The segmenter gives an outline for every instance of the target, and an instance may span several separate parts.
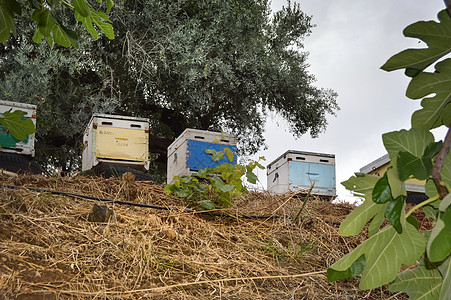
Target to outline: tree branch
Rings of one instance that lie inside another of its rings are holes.
[[[445,158],[449,151],[451,146],[451,136],[450,129],[448,129],[443,145],[437,156],[433,167],[432,176],[433,179],[438,192],[441,199],[445,198],[445,197],[448,193],[447,189],[445,187],[442,183],[441,171],[444,163]]]

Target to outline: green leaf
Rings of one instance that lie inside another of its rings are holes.
[[[422,261],[416,268],[402,272],[396,279],[389,287],[390,292],[402,291],[408,294],[409,299],[438,299],[442,283],[442,278],[439,272],[436,268],[432,269],[427,268],[422,259]]]
[[[385,219],[385,215],[382,213],[377,213],[372,219],[368,226],[368,236],[370,237],[377,233],[380,227],[384,221]],[[388,202],[387,204],[384,205],[388,205]]]
[[[404,182],[400,180],[397,173],[397,169],[392,166],[390,167],[389,167],[386,173],[388,178],[388,180],[392,194],[392,198],[394,199],[400,196],[406,196],[407,194]]]
[[[91,5],[84,0],[73,0],[73,4],[75,11],[79,13],[82,17],[87,17],[91,15],[90,11],[91,9]]]
[[[106,14],[101,12],[96,11],[93,9],[91,9],[92,20],[104,33],[109,39],[114,39],[114,31],[111,22]]]
[[[203,209],[207,210],[211,210],[215,209],[215,207],[214,203],[210,200],[202,200],[198,202],[201,206]]]
[[[385,216],[396,230],[398,233],[402,233],[402,229],[401,220],[404,211],[405,197],[401,196],[389,202],[385,212]]]
[[[434,142],[434,138],[433,134],[426,129],[419,129],[413,128],[407,131],[408,130],[403,130],[386,133],[382,135],[383,142],[386,149],[390,157],[391,165],[397,169],[398,165],[397,162],[398,156],[398,152],[408,152],[416,157],[421,157],[425,150],[428,145]]]
[[[234,186],[232,185],[225,184],[219,177],[215,176],[211,179],[211,181],[212,185],[217,188],[221,191],[225,193],[228,192],[232,191],[234,188]]]
[[[108,14],[111,10],[111,9],[114,5],[114,4],[113,0],[106,0],[107,4],[107,12]]]
[[[354,192],[357,196],[360,196],[371,195],[374,186],[379,179],[380,177],[372,175],[364,174],[356,176],[351,176],[348,180],[341,183],[345,188],[349,190]]]
[[[354,277],[360,274],[364,271],[365,263],[365,256],[361,255],[349,268],[343,271],[337,271],[330,268],[329,267],[326,273],[327,278],[329,281],[333,281]]]
[[[57,22],[55,27],[52,33],[53,35],[54,41],[58,44],[65,47],[69,47],[71,45],[75,47],[76,48],[78,48],[78,36],[76,32],[67,28],[63,25],[58,22]]]
[[[438,207],[441,212],[445,212],[451,205],[451,194],[449,194],[440,202],[439,207]]]
[[[426,218],[431,218],[436,221],[438,217],[438,210],[434,208],[434,207],[430,205],[427,205],[422,207],[423,211],[425,214]]]
[[[224,150],[223,150],[225,154],[230,162],[233,162],[234,156],[233,151],[228,148],[224,148]]]
[[[246,166],[246,175],[247,181],[253,184],[257,184],[256,183],[258,179],[257,175],[254,174],[253,171],[252,167],[248,166]]]
[[[174,185],[173,185],[167,184],[169,185],[165,185],[164,190],[165,193],[170,194],[174,191]]]
[[[43,36],[46,38],[48,43],[52,46],[54,41],[55,42],[62,46],[67,47],[71,45],[77,48],[78,46],[78,38],[77,34],[73,31],[68,29],[63,25],[58,22],[52,15],[48,8],[44,8],[42,9],[38,9],[33,12],[32,19],[38,23],[36,30],[40,33],[35,33],[34,40],[39,40]]]
[[[451,59],[447,59],[435,65],[436,71],[433,73],[423,72],[411,80],[407,89],[406,94],[410,99],[419,99],[431,94],[435,94],[435,96],[428,98],[424,98],[421,103],[422,109],[415,112],[412,116],[412,127],[417,128],[433,129],[442,125],[450,126],[451,118],[451,93],[449,93],[449,87],[451,84]]]
[[[421,70],[413,68],[406,68],[405,71],[405,75],[409,77],[414,77],[421,73]]]
[[[217,162],[218,161],[222,160],[225,154],[226,153],[222,150],[223,151],[217,151],[213,149],[206,149],[205,152],[212,155],[212,160]]]
[[[451,294],[451,256],[450,256],[438,267],[439,271],[442,275],[443,279],[442,287],[440,293],[439,300],[447,300]]]
[[[20,15],[22,14],[22,7],[20,3],[15,0],[9,0],[3,1],[5,0],[1,1],[0,2],[2,7],[15,14]]]
[[[176,195],[179,197],[186,198],[190,196],[191,194],[189,190],[187,189],[176,187],[175,190]]]
[[[430,261],[435,262],[441,261],[445,259],[451,254],[451,207],[448,207],[444,213],[440,213],[438,218],[436,224],[433,229],[427,245],[427,249],[428,257]],[[451,197],[449,193],[448,196]]]
[[[355,192],[356,193],[365,197],[364,203],[353,210],[345,219],[341,224],[339,230],[340,234],[344,236],[350,236],[359,234],[367,222],[371,220],[369,234],[374,234],[380,226],[384,218],[383,217],[388,203],[380,204],[375,203],[372,199],[372,191],[374,186],[381,177],[364,174],[366,175],[357,177],[353,176],[349,180],[342,183],[346,188]]]
[[[432,159],[434,157],[437,155],[443,146],[443,142],[441,141],[437,142],[434,142],[428,145],[425,150],[423,154],[423,157]]]
[[[436,195],[438,192],[434,182],[433,179],[428,179],[426,182],[425,187],[425,191],[426,195],[430,198]]]
[[[427,218],[432,218],[435,220],[437,220],[439,211],[439,206],[442,201],[439,199],[437,199],[437,200],[430,203],[425,206],[422,207],[422,209],[425,214]],[[431,198],[437,195],[437,192],[435,188],[435,185],[431,184],[434,186],[435,192],[432,196],[428,195],[428,193],[426,193],[429,198]],[[427,190],[427,186],[431,183],[429,182],[434,181],[431,179],[427,181],[426,186],[426,192]]]
[[[11,134],[14,138],[20,141],[27,139],[27,136],[36,132],[36,130],[32,120],[24,118],[25,112],[18,110],[12,112],[8,111],[3,113],[3,118],[0,117],[0,124],[4,126]]]
[[[403,224],[404,229],[402,233],[398,234],[392,226],[386,228],[371,237],[361,244],[351,252],[332,265],[328,270],[330,277],[334,277],[333,273],[346,271],[364,254],[366,262],[359,286],[360,289],[372,289],[388,283],[395,279],[402,265],[411,265],[423,254],[426,245],[426,241],[422,234],[415,229],[410,223]]]
[[[233,205],[232,196],[230,193],[222,193],[219,198],[219,202],[221,206],[227,208],[232,206]]]
[[[40,44],[42,40],[42,35],[39,30],[36,29],[35,31],[32,39],[35,43]]]
[[[388,180],[387,173],[384,173],[384,174],[376,183],[373,189],[372,194],[372,198],[375,203],[382,204],[393,200],[392,195],[392,194]]]
[[[409,69],[408,74],[414,75],[421,71],[451,51],[451,20],[446,10],[442,10],[438,15],[440,23],[433,21],[420,21],[410,25],[404,29],[404,35],[407,37],[417,38],[425,42],[428,46],[428,48],[420,49],[408,49],[397,54],[391,57],[381,68],[387,71],[392,71],[398,69]]]
[[[407,217],[406,220],[406,221],[412,225],[418,230],[419,230],[419,224],[417,219],[411,215]]]
[[[83,25],[90,34],[96,39],[98,38],[98,34],[92,23],[92,19],[89,15],[89,17],[83,17],[77,12],[75,12],[76,19],[77,21],[81,21]]]
[[[19,3],[15,0],[9,0],[5,1],[0,1],[0,42],[4,42],[8,40],[11,31],[15,37],[17,36],[15,23],[14,18],[15,14],[20,15],[21,13],[21,7]]]
[[[201,194],[205,194],[209,189],[209,185],[199,184],[197,183],[198,182],[194,183],[192,187],[194,191],[195,191]]]
[[[361,205],[356,208],[346,217],[344,221],[340,224],[339,231],[342,236],[351,236],[359,234],[367,222],[372,219],[374,223],[371,228],[374,228],[379,222],[378,228],[381,222],[377,221],[381,218],[376,216],[380,214],[383,216],[387,206],[388,206],[388,203],[382,204],[377,204],[369,197]]]
[[[399,179],[403,181],[407,180],[412,174],[416,179],[420,180],[424,180],[428,178],[432,171],[433,165],[431,158],[417,157],[408,152],[402,151],[398,153],[397,160],[397,166]]]

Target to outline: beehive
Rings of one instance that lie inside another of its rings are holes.
[[[311,194],[323,196],[335,197],[336,193],[335,162],[335,155],[331,154],[308,152],[292,150],[288,150],[283,154],[267,166],[267,190],[277,193],[286,193],[301,190],[308,190],[314,184]]]
[[[407,196],[406,202],[409,203],[417,204],[429,198],[425,193],[425,188],[426,180],[418,180],[414,178],[410,178],[404,182],[404,186],[406,190]],[[387,154],[360,168],[360,173],[372,175],[381,176],[386,172],[391,165],[389,155]]]
[[[83,171],[89,170],[101,163],[117,164],[148,170],[149,166],[149,123],[148,119],[124,116],[97,114],[92,116],[91,120],[85,130],[83,140],[82,167]]]
[[[24,155],[28,155],[33,157],[35,153],[34,144],[35,146],[35,134],[28,135],[26,140],[22,141],[19,141],[10,134],[6,129],[6,128],[0,125],[0,141],[1,151],[4,152],[14,153]],[[0,113],[11,111],[19,110],[25,113],[24,118],[28,118],[32,120],[36,127],[36,105],[27,104],[23,103],[7,101],[0,101]]]
[[[167,175],[167,183],[170,184],[174,182],[173,177],[186,175],[189,176],[200,169],[211,168],[223,163],[229,161],[225,156],[223,160],[216,162],[211,159],[211,155],[205,153],[205,150],[210,149],[218,151],[228,148],[233,151],[234,157],[233,164],[236,164],[236,138],[234,135],[217,132],[193,129],[186,129],[168,148]]]

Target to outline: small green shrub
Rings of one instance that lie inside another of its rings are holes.
[[[265,159],[261,156],[259,161],[253,161],[245,165],[226,163],[218,164],[225,154],[231,163],[234,157],[233,153],[228,147],[221,151],[216,151],[208,148],[205,152],[212,155],[212,160],[217,162],[217,167],[201,169],[196,173],[191,176],[175,176],[175,183],[166,185],[165,192],[169,194],[174,193],[178,196],[186,199],[195,207],[209,210],[217,208],[227,208],[232,206],[234,197],[239,197],[248,192],[248,191],[242,179],[245,175],[247,182],[252,184],[256,184],[258,178],[252,171],[257,167],[264,170],[264,167],[258,162]]]

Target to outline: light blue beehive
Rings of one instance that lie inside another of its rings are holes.
[[[336,196],[335,156],[331,154],[309,152],[292,150],[288,150],[283,154],[267,166],[267,190],[277,193],[285,193],[302,190],[307,191],[314,184],[311,194],[322,196],[327,196],[333,198]]]

